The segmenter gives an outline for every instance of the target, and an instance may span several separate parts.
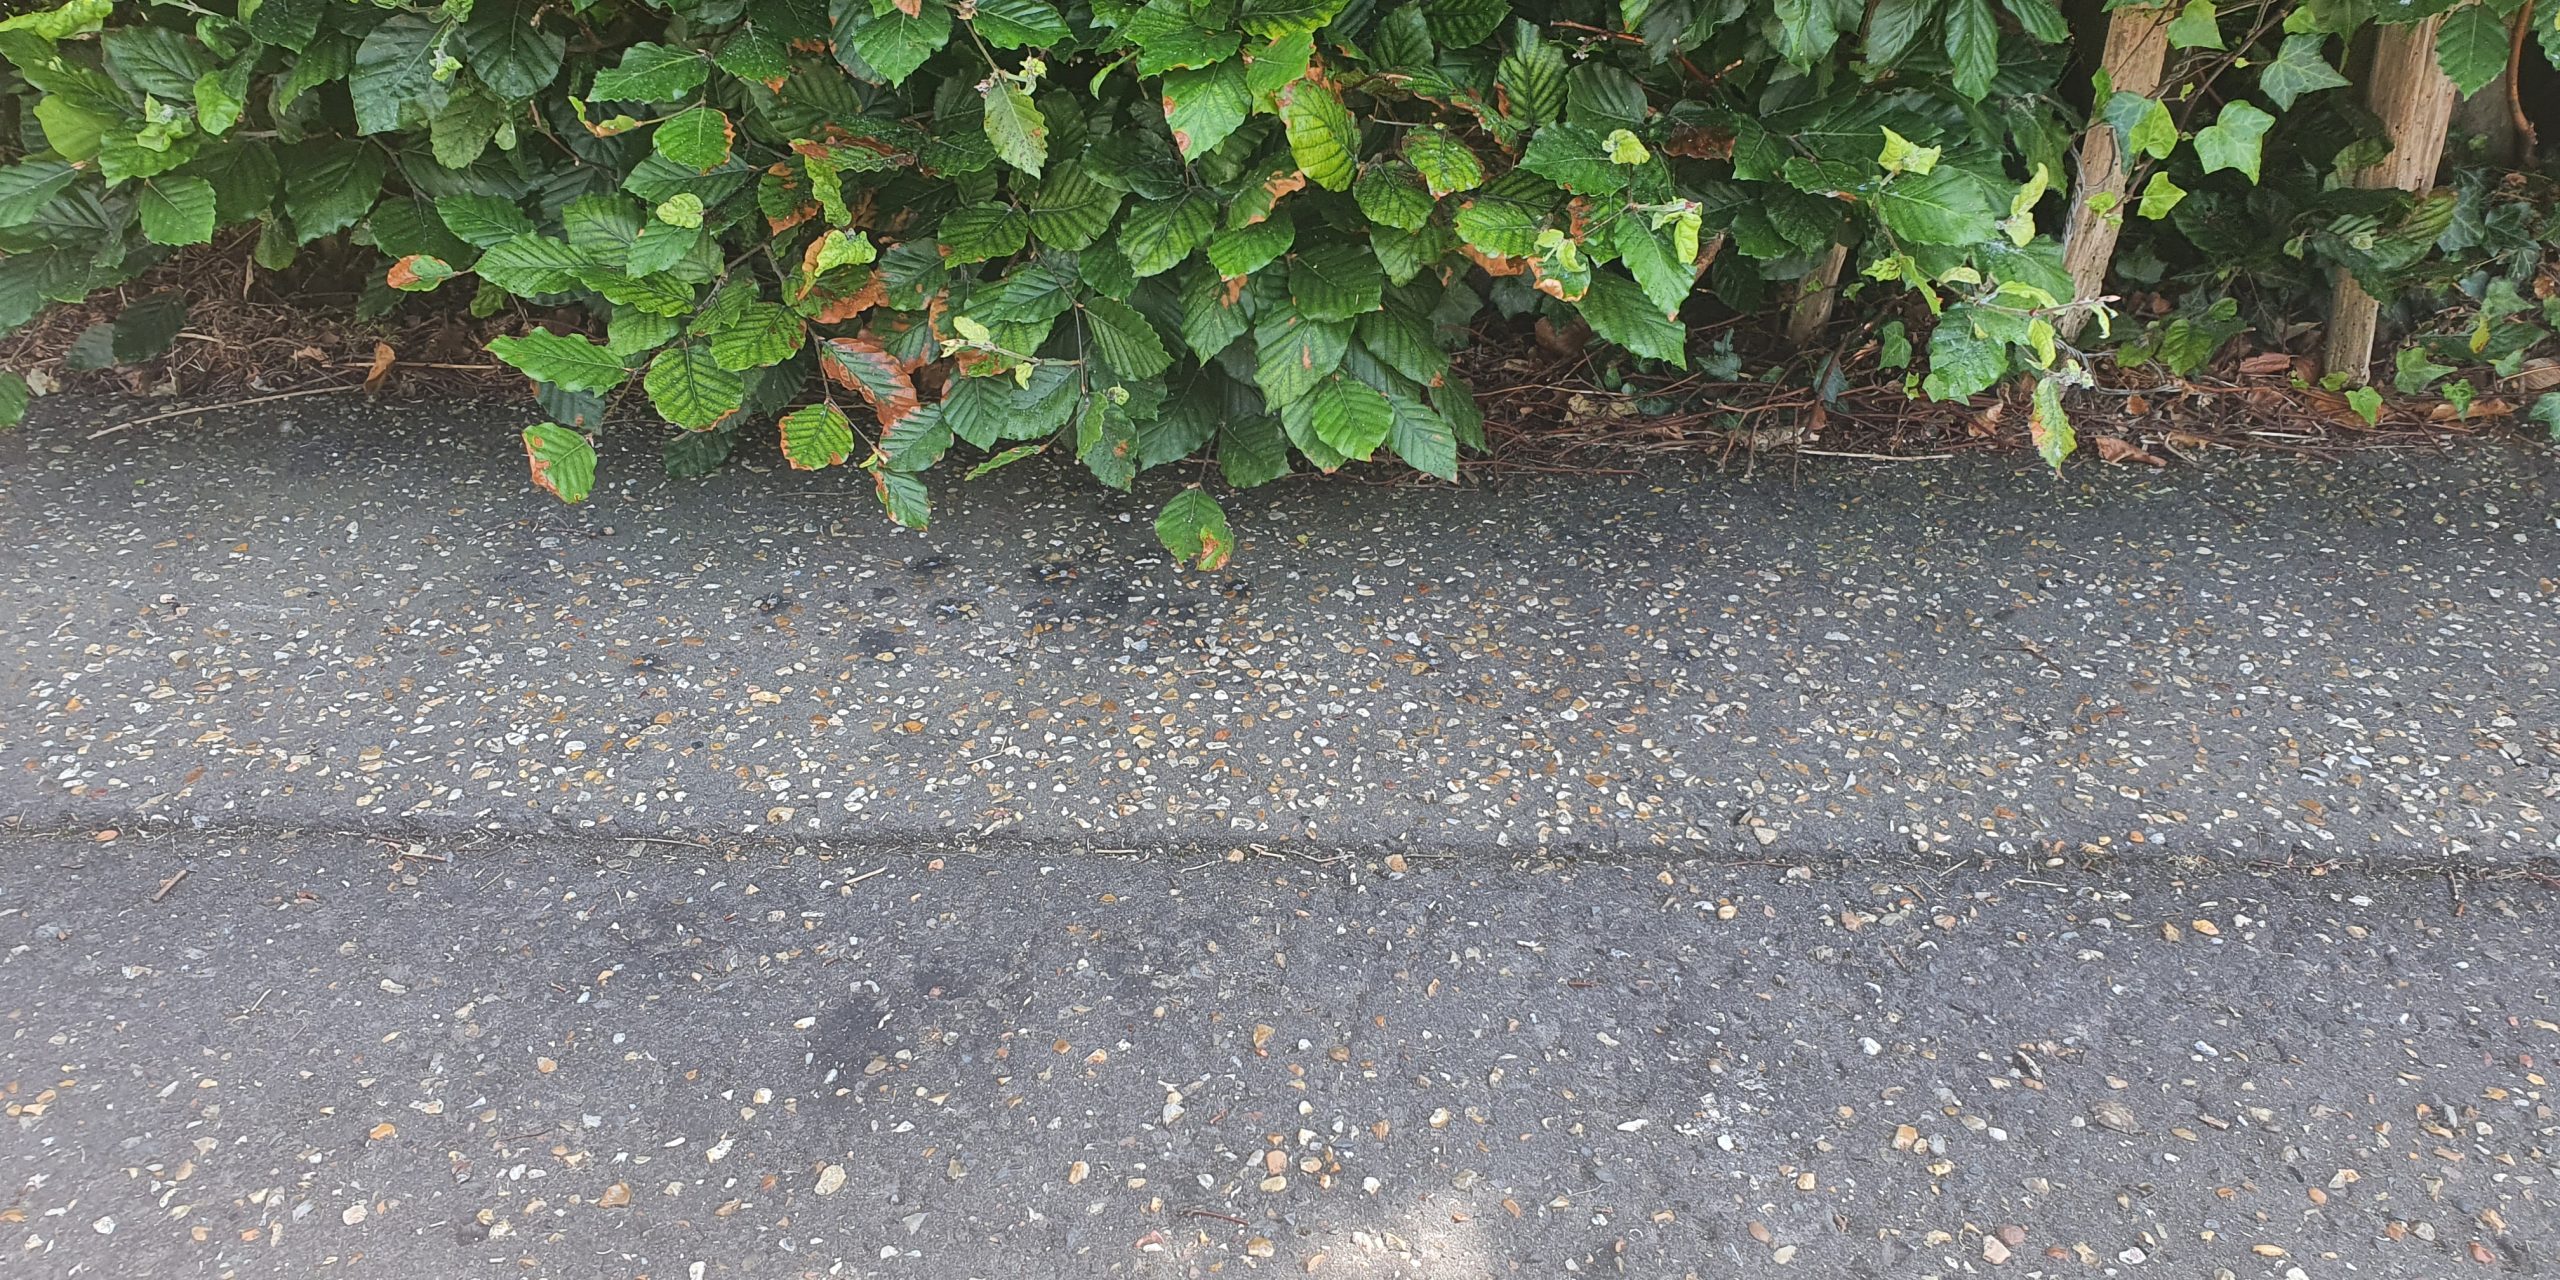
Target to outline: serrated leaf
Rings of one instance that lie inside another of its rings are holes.
[[[1596,269],[1577,309],[1596,335],[1633,353],[1686,368],[1686,331],[1683,325],[1660,310],[1633,281],[1610,271]]]
[[[1214,268],[1196,264],[1187,274],[1182,291],[1183,314],[1182,329],[1185,344],[1203,361],[1210,359],[1242,336],[1249,326],[1237,290],[1232,290]]]
[[[1396,456],[1417,470],[1441,479],[1454,482],[1457,478],[1457,442],[1450,426],[1437,411],[1419,399],[1399,393],[1386,396],[1390,404],[1393,417],[1387,444]]]
[[[1945,0],[1945,51],[1953,66],[1952,85],[1964,97],[1978,101],[1987,94],[1999,70],[1999,28],[1989,0]]]
[[[1525,21],[1515,22],[1514,48],[1498,61],[1496,75],[1497,86],[1506,94],[1514,113],[1535,125],[1553,124],[1563,113],[1567,89],[1567,65],[1561,50],[1540,38],[1535,26]]]
[[[1023,249],[1030,226],[1030,219],[1009,205],[990,203],[962,207],[945,216],[935,235],[948,260],[954,263],[976,263],[1011,255]]]
[[[824,340],[818,347],[820,370],[831,380],[863,396],[884,428],[890,426],[922,406],[910,376],[878,341],[869,338],[839,337]]]
[[[696,479],[711,474],[724,464],[734,449],[736,433],[728,428],[701,432],[680,432],[668,438],[662,447],[662,470],[671,479]]]
[[[1363,214],[1373,222],[1409,231],[1418,230],[1429,222],[1435,203],[1419,174],[1411,165],[1401,160],[1386,159],[1363,166],[1353,185],[1353,194]]]
[[[840,49],[848,44],[868,68],[896,87],[949,41],[953,24],[952,13],[943,0],[922,0],[913,14],[897,6],[856,17],[851,23],[840,21],[835,34]],[[839,5],[839,15],[860,15],[861,5]]]
[[[2466,99],[2505,72],[2509,61],[2509,21],[2488,3],[2476,1],[2451,11],[2439,29],[2435,40],[2438,65]]]
[[[426,124],[444,105],[450,86],[435,76],[444,28],[420,14],[396,13],[374,26],[359,44],[347,82],[358,134],[373,134]]]
[[[144,237],[156,244],[175,246],[209,243],[216,226],[216,193],[211,183],[201,178],[166,175],[144,181],[136,202]]]
[[[2060,401],[2060,382],[2052,377],[2037,378],[2031,399],[2031,435],[2039,454],[2058,475],[2064,460],[2076,449],[2076,436],[2071,422]]]
[[[982,461],[965,473],[964,479],[973,481],[993,472],[1043,452],[1047,447],[1045,443],[1013,446]]]
[[[1948,308],[1931,334],[1928,358],[1929,369],[1922,387],[1932,400],[1947,401],[1966,400],[1991,388],[2006,375],[2010,360],[2007,346],[1974,331],[1970,308]]]
[[[1445,49],[1458,50],[1471,47],[1493,34],[1512,12],[1508,0],[1424,0],[1424,13],[1432,39]]]
[[[1276,308],[1261,316],[1254,333],[1257,351],[1256,383],[1262,390],[1268,404],[1276,408],[1301,399],[1340,367],[1353,335],[1353,325],[1346,321],[1320,321],[1308,319],[1287,308]]]
[[[1866,27],[1865,60],[1876,66],[1889,66],[1898,61],[1914,46],[1938,8],[1939,0],[1879,0],[1871,9],[1871,16]]]
[[[1472,150],[1437,127],[1410,131],[1404,144],[1404,155],[1420,174],[1435,199],[1474,189],[1484,182],[1485,172],[1481,162]]]
[[[1208,243],[1207,258],[1221,276],[1231,279],[1249,276],[1288,252],[1294,245],[1296,234],[1294,220],[1283,214],[1243,227],[1218,232]]]
[[[875,495],[886,515],[896,523],[916,531],[927,531],[930,521],[930,505],[929,490],[918,476],[883,469],[875,472]]]
[[[438,216],[451,233],[473,247],[485,250],[519,235],[533,233],[534,223],[511,201],[498,196],[462,194],[439,197],[434,203]]]
[[[1022,201],[1033,234],[1044,244],[1056,249],[1081,250],[1093,244],[1110,226],[1124,193],[1095,181],[1080,165],[1063,164],[1049,173],[1038,189]]]
[[[1118,244],[1136,278],[1152,277],[1181,263],[1210,238],[1217,218],[1212,200],[1200,192],[1188,192],[1174,200],[1142,203],[1122,217]]]
[[[587,96],[590,100],[602,102],[658,102],[677,99],[693,92],[705,82],[712,65],[701,53],[643,41],[626,48],[616,67],[597,70]]]
[[[1300,314],[1314,321],[1348,320],[1380,309],[1385,280],[1372,253],[1361,243],[1333,240],[1302,251],[1291,262],[1287,278],[1292,304]]]
[[[1171,365],[1171,359],[1153,325],[1133,307],[1108,297],[1091,297],[1084,300],[1085,331],[1093,350],[1111,370],[1126,378],[1154,378]]]
[[[2240,170],[2254,185],[2259,179],[2263,136],[2274,123],[2274,117],[2246,99],[2234,99],[2223,104],[2215,123],[2198,132],[2193,146],[2204,171],[2208,173],[2229,169]]]
[[[803,346],[806,332],[801,318],[786,308],[773,303],[755,302],[739,307],[735,316],[706,334],[713,361],[726,371],[737,372],[779,364],[797,354]]]
[[[1290,84],[1278,96],[1279,111],[1294,160],[1311,181],[1330,191],[1347,190],[1356,172],[1359,129],[1332,88],[1311,79]]]
[[[1266,40],[1316,31],[1344,10],[1347,0],[1241,0],[1237,7],[1236,22],[1249,33]]]
[[[979,36],[989,44],[1003,49],[1046,48],[1067,41],[1071,34],[1068,25],[1055,8],[1041,0],[979,0],[975,7],[972,23]]]
[[[1233,28],[1210,31],[1195,21],[1190,6],[1182,0],[1150,0],[1120,24],[1120,34],[1138,48],[1135,69],[1140,76],[1152,76],[1178,69],[1203,68],[1235,56],[1244,36]]]
[[[1903,174],[1882,185],[1873,198],[1878,216],[1896,236],[1910,243],[1941,245],[1968,245],[1991,239],[1996,233],[1997,217],[1978,183],[1959,169],[1939,168],[1925,174]]]
[[[1290,475],[1287,441],[1278,423],[1268,417],[1228,418],[1219,425],[1218,456],[1221,473],[1228,483],[1239,488],[1251,488]]]
[[[546,422],[527,427],[522,434],[532,482],[566,503],[583,502],[591,492],[595,476],[596,455],[588,437],[554,423]]]
[[[1467,243],[1485,254],[1509,257],[1529,257],[1537,252],[1537,238],[1546,227],[1559,194],[1550,181],[1517,169],[1479,191],[1462,204],[1453,221],[1457,233]]]
[[[709,429],[743,407],[745,388],[741,374],[719,367],[706,344],[684,343],[664,349],[651,361],[643,380],[643,388],[660,415],[671,424],[691,430]]]
[[[566,37],[546,30],[536,19],[541,7],[539,0],[476,0],[459,35],[462,59],[481,83],[505,100],[527,100],[551,85],[561,69],[566,49]]]
[[[652,136],[653,150],[670,161],[697,172],[707,172],[729,162],[734,142],[734,127],[724,112],[708,107],[697,107],[681,113],[660,124]]]
[[[2049,44],[2060,43],[2068,38],[2068,24],[2053,0],[2003,0],[2004,6],[2032,38],[2041,43]]]
[[[284,205],[298,243],[307,243],[357,224],[371,208],[380,190],[386,166],[380,149],[371,144],[352,140],[310,144],[297,150],[297,163],[285,173]]]
[[[1002,161],[1036,178],[1041,174],[1048,152],[1048,130],[1044,117],[1028,93],[1011,80],[1000,76],[990,78],[983,88],[984,109],[983,129]]]
[[[1367,462],[1388,437],[1395,424],[1395,412],[1382,393],[1355,378],[1336,376],[1323,380],[1307,397],[1312,426],[1318,439],[1346,459]]]
[[[1219,145],[1243,123],[1251,106],[1244,66],[1231,60],[1203,68],[1170,71],[1164,75],[1163,110],[1176,145],[1184,159],[1195,159]]]
[[[1613,162],[1601,137],[1590,130],[1576,125],[1559,123],[1540,128],[1521,157],[1521,167],[1580,195],[1613,195],[1627,189],[1630,170]]]
[[[1222,505],[1200,488],[1186,489],[1168,502],[1153,526],[1160,543],[1180,562],[1187,563],[1202,571],[1214,571],[1227,565],[1233,549],[1233,540]]]
[[[429,292],[457,274],[454,268],[441,259],[430,255],[414,254],[398,259],[386,273],[385,282],[392,289],[407,292]]]
[[[594,265],[590,256],[557,239],[527,231],[489,246],[472,268],[485,281],[521,298],[565,292],[577,285],[577,273]]]
[[[31,390],[23,375],[10,371],[0,370],[0,430],[16,427],[24,421],[30,404]]]
[[[2286,36],[2276,59],[2259,68],[2259,89],[2281,110],[2290,110],[2302,95],[2347,85],[2351,82],[2328,63],[2323,54],[2324,36],[2313,32]]]
[[[536,380],[575,392],[609,392],[623,383],[629,372],[614,354],[585,337],[538,330],[521,337],[503,336],[490,340],[487,348],[502,361]]]
[[[822,402],[806,406],[781,417],[778,423],[780,449],[790,467],[799,470],[817,470],[844,463],[854,451],[857,443],[846,415],[833,404]]]

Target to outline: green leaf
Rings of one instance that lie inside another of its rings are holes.
[[[1439,413],[1419,399],[1401,394],[1391,394],[1387,397],[1393,414],[1388,440],[1389,447],[1400,459],[1417,470],[1453,483],[1457,478],[1457,443],[1450,425]]]
[[[1577,305],[1580,313],[1596,335],[1632,353],[1685,368],[1686,327],[1664,313],[1633,281],[1612,271],[1594,270],[1589,288]]]
[[[1998,24],[1989,0],[1947,0],[1944,49],[1953,66],[1952,83],[1957,92],[1969,99],[1978,100],[1986,95],[1999,70]]]
[[[662,447],[662,469],[670,479],[696,479],[711,474],[724,464],[734,449],[736,433],[728,428],[702,432],[680,432],[668,439]]]
[[[2174,118],[2163,101],[2118,90],[2111,96],[2104,114],[2118,132],[2120,147],[2128,157],[2139,154],[2165,160],[2175,148],[2179,134]]]
[[[2167,171],[2154,171],[2143,190],[2138,208],[2139,215],[2145,219],[2158,220],[2166,217],[2189,194],[2171,179]]]
[[[194,83],[192,95],[197,111],[197,123],[204,132],[218,136],[226,134],[236,125],[246,108],[246,97],[256,58],[245,57],[227,68],[207,73]]]
[[[864,397],[882,427],[889,427],[921,408],[921,400],[909,375],[879,341],[866,337],[840,337],[827,339],[818,345],[820,370],[828,378]]]
[[[802,320],[787,308],[772,303],[754,302],[739,308],[735,317],[707,334],[712,359],[722,369],[735,372],[775,365],[799,353],[806,337]]]
[[[137,201],[143,235],[153,243],[172,246],[203,244],[211,241],[216,224],[216,195],[211,183],[201,178],[165,175],[145,180]]]
[[[1340,191],[1347,189],[1355,176],[1359,135],[1351,116],[1332,89],[1317,81],[1303,80],[1290,85],[1279,94],[1279,110],[1294,160],[1308,178],[1327,190]]]
[[[1250,488],[1290,475],[1287,441],[1278,424],[1268,417],[1228,418],[1219,425],[1218,454],[1221,473],[1228,483],[1239,488]]]
[[[971,22],[979,36],[989,44],[1004,49],[1045,48],[1065,42],[1070,38],[1070,29],[1056,9],[1041,0],[979,0]]]
[[[1935,327],[1929,343],[1929,370],[1922,387],[1932,399],[1941,401],[1964,400],[1991,388],[2007,373],[2009,362],[2008,346],[1974,332],[1970,308],[1949,308]]]
[[[1064,164],[1050,171],[1039,188],[1022,202],[1033,233],[1045,246],[1072,251],[1089,247],[1109,228],[1123,198],[1123,193],[1093,180],[1079,165]]]
[[[1176,69],[1204,68],[1235,56],[1244,36],[1232,27],[1211,32],[1195,21],[1189,5],[1179,0],[1150,0],[1121,24],[1120,34],[1138,47],[1135,69],[1140,76],[1152,76]]]
[[[2474,2],[2451,11],[2437,33],[2436,51],[2439,67],[2467,99],[2505,71],[2509,60],[2509,21],[2488,3]]]
[[[2349,406],[2369,427],[2377,425],[2383,402],[2378,390],[2370,386],[2359,386],[2345,391],[2344,399]],[[2560,397],[2560,393],[2548,393],[2543,398],[2546,402]]]
[[[24,378],[15,372],[0,370],[0,430],[16,427],[23,422],[30,404],[31,390]]]
[[[1047,158],[1048,126],[1030,94],[1009,78],[994,75],[985,84],[983,127],[999,158],[1013,167],[1036,178],[1040,175]]]
[[[2306,94],[2347,85],[2351,82],[2328,62],[2322,53],[2326,37],[2315,32],[2288,35],[2282,43],[2277,58],[2259,68],[2259,90],[2281,110],[2291,110],[2299,98]]]
[[[947,215],[937,230],[937,239],[948,261],[957,264],[982,262],[1018,253],[1025,245],[1030,219],[1009,205],[988,203],[963,207]]]
[[[1515,22],[1514,48],[1497,63],[1496,84],[1508,97],[1514,113],[1539,126],[1555,122],[1563,112],[1567,89],[1567,65],[1562,51],[1540,38],[1536,27],[1525,20]]]
[[[562,293],[576,287],[578,271],[595,265],[586,254],[555,238],[526,232],[489,246],[472,268],[485,281],[519,298]]]
[[[1889,127],[1882,129],[1883,145],[1876,162],[1889,173],[1928,174],[1934,169],[1944,150],[1938,147],[1918,147]]]
[[[1550,183],[1521,169],[1507,173],[1462,205],[1453,220],[1456,231],[1467,243],[1488,254],[1510,257],[1527,257],[1537,252],[1537,238],[1545,228],[1558,194]]]
[[[1216,147],[1237,129],[1247,117],[1251,102],[1246,86],[1246,71],[1240,63],[1231,60],[1201,69],[1170,71],[1164,75],[1163,109],[1177,147],[1185,159],[1195,159]]]
[[[629,372],[610,351],[583,337],[537,330],[522,337],[501,336],[487,344],[492,354],[533,379],[575,392],[609,392],[623,383]]]
[[[2454,368],[2431,361],[2423,344],[2414,343],[2403,347],[2395,355],[2394,388],[2407,396],[2423,394],[2440,379],[2454,372]]]
[[[466,169],[477,161],[507,124],[511,113],[505,102],[475,88],[451,95],[446,104],[429,123],[430,146],[437,163],[449,169]]]
[[[1395,412],[1381,392],[1354,378],[1337,376],[1325,381],[1310,394],[1313,427],[1319,439],[1346,458],[1367,462],[1387,439],[1395,424]]]
[[[140,92],[176,104],[191,104],[195,82],[213,66],[200,46],[176,29],[140,24],[108,29],[99,36],[105,66],[118,80]]]
[[[1155,531],[1160,543],[1178,560],[1204,571],[1214,571],[1226,566],[1233,551],[1233,541],[1223,508],[1206,491],[1190,487],[1169,501],[1155,522]]]
[[[617,66],[597,71],[588,95],[589,100],[607,102],[663,102],[688,95],[704,83],[712,64],[698,52],[643,41],[626,48]]]
[[[1274,308],[1263,315],[1256,327],[1257,363],[1256,380],[1271,407],[1279,407],[1303,398],[1340,366],[1350,344],[1354,326],[1348,321],[1314,321],[1286,308]]]
[[[1889,66],[1901,59],[1914,45],[1936,12],[1940,0],[1878,0],[1871,11],[1872,16],[1867,24],[1864,60],[1876,66]]]
[[[443,47],[445,28],[415,13],[396,13],[373,28],[359,45],[348,83],[358,134],[372,134],[425,124],[443,107],[450,86],[436,78],[437,58]]]
[[[735,131],[728,117],[721,111],[707,107],[697,107],[679,114],[658,125],[651,142],[655,151],[670,161],[698,173],[705,173],[727,163],[731,156]]]
[[[831,403],[819,402],[782,416],[778,424],[780,449],[789,465],[796,470],[816,470],[845,463],[857,446],[847,415]]]
[[[1363,214],[1373,222],[1409,231],[1419,230],[1429,222],[1436,203],[1417,171],[1402,160],[1386,159],[1364,165],[1353,184],[1353,194]]]
[[[567,44],[565,37],[545,29],[537,19],[541,0],[476,0],[460,33],[461,57],[479,81],[504,100],[521,100],[531,98],[550,86],[560,71]]]
[[[1428,388],[1444,385],[1450,366],[1449,356],[1438,342],[1427,319],[1399,309],[1387,308],[1361,315],[1357,322],[1357,333],[1362,347],[1397,373]]]
[[[1141,313],[1122,302],[1106,297],[1090,297],[1082,303],[1088,339],[1106,366],[1123,377],[1142,379],[1153,378],[1170,366],[1171,358],[1154,328]]]
[[[1512,12],[1508,0],[1424,0],[1424,12],[1432,39],[1445,49],[1458,50],[1469,48],[1490,36]]]
[[[940,461],[953,443],[953,431],[944,423],[940,405],[927,405],[882,432],[875,453],[875,463],[894,471],[914,473],[926,470]]]
[[[1196,264],[1187,274],[1182,289],[1182,334],[1185,345],[1204,362],[1225,349],[1246,331],[1248,322],[1238,298],[1232,295],[1224,279],[1211,267]]]
[[[1045,451],[1047,444],[1041,443],[1014,446],[994,455],[974,466],[965,474],[964,479],[973,481],[993,472]]]
[[[2226,46],[2218,26],[2218,13],[2212,0],[2189,0],[2177,17],[2167,24],[2164,33],[2167,40],[2174,48],[2224,50]]]
[[[1208,240],[1217,222],[1214,202],[1205,193],[1189,192],[1173,200],[1148,202],[1133,209],[1122,219],[1118,243],[1136,277],[1151,277],[1177,266]]]
[[[1602,139],[1590,130],[1573,124],[1555,123],[1538,130],[1521,157],[1520,166],[1579,195],[1610,195],[1625,190],[1629,181],[1628,169],[1613,162]]]
[[[32,222],[37,213],[75,183],[79,170],[61,160],[31,160],[0,169],[0,225],[16,226]]]
[[[1996,233],[1996,217],[1979,184],[1961,170],[1941,167],[1925,174],[1907,173],[1886,182],[1873,198],[1877,214],[1896,237],[1913,244],[1968,245],[1991,239]]]
[[[2064,460],[2076,449],[2076,437],[2073,426],[2060,402],[2060,381],[2052,377],[2037,378],[2031,400],[2031,435],[2039,454],[2058,475]]]
[[[2063,42],[2068,37],[2068,24],[2053,0],[2003,0],[2004,6],[2031,37],[2040,43],[2051,44]]]
[[[875,13],[853,25],[849,41],[861,60],[893,86],[899,85],[950,40],[953,23],[951,12],[943,0],[922,0],[920,10],[914,17],[895,7]],[[838,27],[838,42],[846,40],[845,29]]]
[[[371,208],[379,193],[386,166],[381,151],[371,144],[352,140],[309,143],[297,150],[297,162],[285,175],[284,207],[299,243],[306,243],[355,225]]]
[[[2262,138],[2274,122],[2274,117],[2245,99],[2233,99],[2222,106],[2215,123],[2198,132],[2194,145],[2203,170],[2208,173],[2229,169],[2240,170],[2253,184],[2259,180]]]
[[[1828,54],[1839,38],[1838,13],[1829,0],[1772,0],[1777,25],[1779,53],[1796,68],[1808,68]]]
[[[913,530],[924,531],[929,527],[930,511],[929,492],[921,479],[915,475],[885,470],[874,472],[876,496],[884,511],[894,522]]]
[[[1301,315],[1316,321],[1348,320],[1381,308],[1384,278],[1372,253],[1357,242],[1336,239],[1303,251],[1291,263],[1287,278],[1292,302]]]
[[[566,503],[576,504],[588,498],[594,482],[596,454],[587,436],[547,421],[526,428],[522,433],[532,482]]]
[[[1207,259],[1221,276],[1232,279],[1251,275],[1289,251],[1294,245],[1296,233],[1294,221],[1284,214],[1243,227],[1219,232],[1208,242]]]
[[[1434,199],[1474,189],[1484,182],[1485,172],[1481,162],[1472,150],[1438,127],[1410,131],[1405,142],[1405,157],[1421,175]]]
[[[1236,20],[1247,32],[1266,40],[1316,31],[1344,10],[1347,0],[1241,0],[1237,7]]]

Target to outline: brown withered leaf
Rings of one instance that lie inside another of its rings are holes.
[[[2247,357],[2239,364],[2240,372],[2251,375],[2268,375],[2289,371],[2294,360],[2290,354],[2282,352],[2268,352]]]
[[[2110,463],[2137,463],[2155,467],[2166,466],[2165,460],[2120,437],[2108,435],[2094,436],[2094,445],[2101,459]]]
[[[1721,160],[1732,158],[1736,135],[1732,130],[1705,126],[1679,128],[1659,146],[1660,150],[1671,155],[1684,158]]]
[[[378,392],[397,359],[395,351],[389,344],[377,342],[372,361],[363,383],[363,390],[369,394]]]

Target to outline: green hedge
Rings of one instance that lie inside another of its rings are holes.
[[[2127,210],[2126,269],[2194,295],[2193,308],[2138,329],[2132,358],[2177,362],[2242,321],[2235,295],[2296,310],[2333,265],[2380,289],[2505,286],[2499,326],[2540,323],[2522,292],[2547,233],[2548,203],[2486,183],[2430,201],[2338,189],[2338,168],[2371,158],[2374,133],[2337,70],[2348,37],[2387,7],[2396,21],[2449,8],[2444,65],[2469,90],[2504,68],[2515,1],[2185,5],[2172,27],[2174,76],[2159,101],[2088,86],[2102,14],[2075,35],[2052,0],[1418,0],[452,0],[440,6],[343,0],[78,1],[0,22],[14,160],[0,174],[0,327],[131,279],[176,249],[254,223],[259,264],[280,269],[317,240],[348,235],[384,255],[383,289],[467,291],[475,313],[575,304],[595,318],[588,334],[526,327],[491,350],[532,379],[547,422],[524,433],[536,482],[575,502],[594,482],[593,436],[607,419],[663,418],[671,473],[718,467],[742,432],[774,432],[792,466],[865,468],[890,516],[923,527],[932,468],[982,473],[1044,450],[1070,450],[1106,485],[1192,458],[1237,488],[1388,455],[1444,478],[1483,440],[1480,415],[1447,350],[1483,314],[1573,313],[1626,361],[1681,366],[1701,308],[1768,309],[1835,244],[1851,244],[1852,300],[1916,395],[1958,400],[2029,373],[2038,442],[2057,465],[2073,444],[2062,402],[2089,358],[2057,337],[2055,319],[2078,308],[2057,249],[2073,136],[2093,118],[2111,122],[2141,166]],[[1195,485],[1165,507],[1158,532],[1186,560],[1219,564],[1232,541],[1215,498]],[[82,338],[91,364],[148,353],[178,321],[156,300]],[[2560,52],[2560,22],[2538,22],[2541,49]]]

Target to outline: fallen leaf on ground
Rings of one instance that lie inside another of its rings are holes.
[[[2281,352],[2269,352],[2248,357],[2241,362],[2240,371],[2245,374],[2262,375],[2284,372],[2291,368],[2292,358],[2289,354]]]
[[[2094,444],[2101,458],[2108,463],[2136,463],[2157,467],[2166,465],[2164,460],[2120,437],[2101,435],[2094,438]]]
[[[367,393],[378,392],[397,358],[394,350],[389,344],[377,342],[373,359],[362,386]]]

